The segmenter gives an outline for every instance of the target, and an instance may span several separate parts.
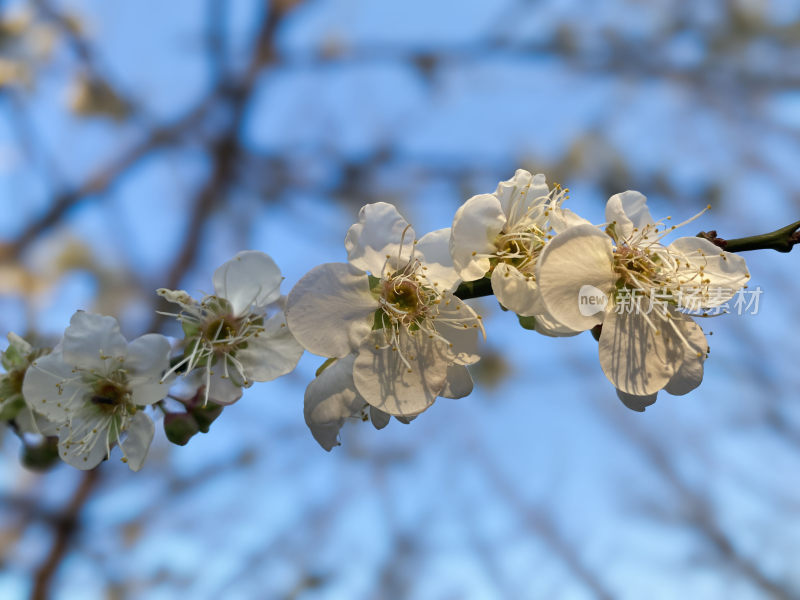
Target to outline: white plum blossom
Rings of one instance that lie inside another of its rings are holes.
[[[662,389],[673,395],[685,395],[697,387],[702,381],[704,370],[704,363],[708,355],[709,349],[705,335],[701,327],[694,322],[688,315],[672,310],[672,318],[679,322],[679,328],[686,339],[679,351],[673,353],[673,358],[676,362],[674,372]],[[647,394],[633,394],[617,389],[616,394],[626,407],[639,412],[644,412],[645,408],[655,403],[658,391]]]
[[[6,371],[0,375],[0,421],[9,421],[13,420],[18,431],[22,433],[41,433],[43,429],[49,429],[49,422],[42,416],[33,412],[25,401],[22,390],[25,374],[31,363],[37,358],[48,353],[48,349],[33,348],[28,342],[16,334],[10,332],[7,337],[9,342],[7,349],[0,353],[0,363]]]
[[[118,443],[130,468],[135,471],[140,469],[146,457],[154,432],[153,422],[143,409],[163,399],[169,388],[160,381],[169,364],[170,344],[164,336],[157,334],[146,334],[129,343],[120,332],[118,322],[112,317],[78,311],[73,316],[62,340],[51,353],[35,359],[27,370],[23,384],[23,394],[30,407],[53,423],[53,433],[58,435],[59,456],[67,463],[80,469],[92,469],[107,457],[113,445]]]
[[[512,179],[500,182],[494,193],[473,196],[458,209],[453,222],[450,243],[450,249],[456,271],[464,281],[474,281],[490,275],[493,293],[501,305],[523,317],[535,317],[535,329],[548,335],[568,335],[577,333],[559,326],[548,314],[540,294],[535,272],[538,257],[553,233],[585,221],[570,211],[560,208],[569,191],[557,185],[550,189],[543,174],[534,175],[519,168]]]
[[[341,359],[331,359],[331,364],[326,364],[318,371],[317,376],[308,386],[305,393],[304,414],[305,420],[313,436],[324,449],[329,451],[340,444],[338,437],[340,430],[346,421],[370,421],[375,428],[380,430],[386,426],[392,416],[369,404],[356,389],[353,374],[355,355],[351,354]],[[445,388],[439,393],[439,397],[452,398],[461,398],[472,392],[473,383],[468,371],[460,365],[450,365]],[[398,421],[407,424],[416,417],[394,415]]]
[[[338,440],[339,431],[346,420],[370,420],[377,429],[381,429],[389,423],[390,415],[368,404],[356,389],[353,377],[354,353],[343,358],[336,359],[319,372],[317,377],[309,384],[305,393],[304,412],[305,421],[317,442],[327,451],[340,444]]]
[[[387,414],[407,418],[417,415],[429,407],[438,396],[461,397],[471,392],[472,381],[465,366],[480,360],[476,353],[478,334],[483,331],[481,319],[471,307],[452,293],[460,280],[453,268],[449,250],[450,229],[442,229],[427,234],[417,241],[413,230],[392,204],[377,203],[364,206],[359,213],[359,221],[349,229],[345,242],[349,263],[329,263],[315,267],[301,279],[289,294],[286,307],[289,328],[303,347],[316,354],[341,360],[323,372],[317,384],[312,383],[306,396],[306,415],[312,414],[310,423],[332,423],[330,430],[338,430],[342,420],[361,410],[357,395],[371,406]],[[326,379],[339,377],[337,385],[348,390],[345,396],[331,396],[329,408],[319,408],[327,392]]]
[[[181,371],[189,374],[199,368],[202,372],[200,380],[205,388],[205,399],[223,405],[232,404],[242,396],[242,387],[249,387],[254,382],[270,381],[293,370],[304,351],[288,330],[281,305],[280,286],[283,278],[278,267],[268,255],[257,251],[243,251],[219,267],[213,275],[214,294],[206,296],[200,301],[193,299],[187,292],[159,289],[158,293],[167,300],[180,306],[182,311],[175,315],[182,324],[185,336],[184,358],[172,367],[171,372]],[[273,303],[278,309],[269,317],[268,310]]]
[[[708,348],[703,332],[693,319],[679,309],[685,309],[684,298],[690,298],[693,310],[713,308],[729,300],[749,279],[746,263],[741,257],[724,251],[706,239],[695,237],[683,237],[664,247],[661,239],[681,225],[667,227],[653,221],[646,205],[646,198],[638,192],[629,191],[611,197],[606,205],[606,232],[588,224],[577,224],[559,233],[543,250],[537,268],[537,277],[544,302],[549,313],[566,327],[575,330],[587,330],[602,324],[599,340],[600,361],[605,374],[617,388],[624,402],[639,409],[655,401],[655,395],[661,388],[673,394],[684,394],[699,385]],[[595,310],[588,310],[583,302],[588,294],[600,295],[602,301]]]

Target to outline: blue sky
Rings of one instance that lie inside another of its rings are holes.
[[[650,464],[641,445],[618,429],[638,431],[662,451],[743,554],[774,578],[798,581],[798,450],[795,439],[770,427],[769,410],[791,431],[797,430],[798,287],[794,254],[748,253],[752,282],[764,290],[759,315],[726,315],[704,323],[713,333],[703,386],[683,398],[665,395],[642,415],[623,408],[601,371],[593,338],[547,339],[522,329],[490,299],[479,301],[489,336],[485,351],[500,353],[510,371],[495,388],[479,380],[471,397],[440,401],[409,426],[394,422],[382,432],[357,423],[342,430],[343,446],[325,454],[302,423],[302,392],[322,359],[306,354],[295,374],[252,388],[203,435],[181,449],[158,439],[145,470],[135,475],[114,459],[107,464],[104,483],[87,506],[84,532],[57,579],[58,598],[93,598],[115,584],[152,598],[280,597],[302,587],[301,598],[371,598],[381,589],[415,598],[594,598],[539,525],[545,521],[616,598],[764,598],[763,593],[717,555],[687,511],[687,502]],[[303,5],[279,33],[282,63],[260,76],[242,128],[251,179],[276,158],[288,183],[278,190],[260,181],[232,189],[205,231],[197,262],[181,285],[190,292],[209,291],[214,268],[241,249],[262,249],[282,267],[285,292],[315,264],[345,260],[343,237],[363,201],[395,201],[419,233],[449,226],[457,206],[473,193],[488,192],[520,166],[540,171],[571,189],[570,207],[595,222],[602,221],[609,180],[625,189],[642,184],[654,215],[684,220],[711,203],[714,209],[682,234],[715,228],[728,238],[768,231],[798,219],[798,95],[790,45],[765,32],[722,51],[713,45],[728,27],[721,1],[683,7],[681,2],[407,2],[400,4],[331,0]],[[23,103],[38,142],[32,155],[21,149],[10,106],[0,105],[0,156],[11,157],[0,170],[0,240],[11,240],[52,201],[53,183],[73,185],[142,139],[147,126],[177,119],[202,99],[212,82],[203,52],[204,10],[190,1],[119,3],[76,1],[57,4],[81,16],[105,76],[142,106],[143,116],[121,125],[102,118],[78,118],[65,107],[75,59],[61,43]],[[22,258],[42,286],[26,299],[9,282],[0,291],[0,332],[33,329],[57,337],[75,309],[98,310],[99,293],[110,288],[125,296],[118,315],[129,338],[141,334],[150,317],[147,290],[159,287],[184,238],[195,192],[208,175],[209,159],[197,142],[154,153],[131,169],[108,193],[82,202]],[[66,467],[37,479],[16,465],[17,443],[7,438],[0,482],[6,494],[29,494],[53,507],[64,501],[76,475]],[[29,570],[48,545],[44,528],[30,527],[0,580],[0,597],[23,596]],[[225,8],[231,68],[242,69],[261,3],[241,0]],[[366,197],[335,198],[343,161],[362,165],[387,148],[392,158],[369,172]],[[104,272],[54,270],[55,258],[67,239],[78,240]],[[779,27],[797,24],[798,2],[767,2],[760,22]],[[441,56],[428,81],[406,58],[416,51]],[[302,588],[310,574],[323,578],[322,586]],[[316,61],[321,47],[339,58]],[[759,3],[739,2],[748,15]]]

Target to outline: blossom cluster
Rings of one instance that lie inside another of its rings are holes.
[[[456,212],[451,226],[419,236],[392,204],[381,202],[365,205],[344,238],[347,263],[326,263],[313,268],[283,297],[281,270],[267,254],[243,251],[214,271],[212,294],[196,299],[183,290],[160,289],[157,294],[173,305],[184,336],[178,340],[151,333],[127,342],[114,318],[77,311],[60,341],[52,348],[36,348],[12,333],[1,361],[6,373],[0,376],[0,418],[11,423],[22,435],[38,435],[56,445],[60,459],[83,470],[95,467],[118,446],[126,463],[136,471],[142,466],[155,433],[152,414],[162,414],[167,439],[183,445],[197,432],[206,432],[223,407],[240,400],[244,388],[292,372],[305,350],[325,358],[305,392],[304,418],[315,439],[326,451],[339,444],[339,431],[348,420],[368,420],[380,430],[393,418],[407,424],[442,398],[462,398],[474,389],[469,367],[480,359],[479,342],[486,336],[481,315],[466,300],[492,292],[503,309],[517,313],[523,326],[549,337],[571,336],[590,329],[597,339],[600,365],[625,405],[639,412],[654,402],[660,390],[679,396],[699,386],[709,348],[704,334],[691,313],[711,314],[741,294],[750,276],[744,260],[699,237],[681,237],[666,246],[662,239],[687,222],[672,226],[651,218],[644,195],[631,191],[612,196],[606,205],[605,222],[596,226],[563,206],[568,190],[548,185],[544,175],[519,170],[492,193],[472,196]]]
[[[133,471],[141,469],[155,433],[151,406],[164,415],[164,428],[169,441],[184,445],[196,432],[205,431],[223,407],[240,399],[243,389],[258,381],[268,381],[293,370],[303,352],[286,326],[280,293],[281,273],[271,258],[262,252],[243,251],[217,269],[213,277],[214,293],[197,300],[184,291],[160,289],[157,294],[178,307],[177,313],[164,313],[176,317],[182,326],[183,339],[173,343],[163,335],[151,333],[127,342],[115,318],[79,311],[74,314],[62,338],[53,348],[36,350],[18,336],[9,334],[10,347],[2,354],[6,374],[0,377],[0,408],[21,434],[42,436],[55,441],[59,458],[78,469],[93,469],[118,445],[123,459]],[[174,391],[182,387],[190,391],[182,396]],[[185,379],[175,386],[178,375]]]

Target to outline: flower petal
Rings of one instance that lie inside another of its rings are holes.
[[[551,316],[547,312],[535,315],[534,328],[537,333],[550,337],[571,337],[583,332],[572,330],[557,321]]]
[[[598,346],[601,366],[608,379],[620,390],[627,394],[639,396],[651,395],[664,387],[677,370],[683,358],[684,346],[665,319],[654,313],[647,315],[639,311],[619,313],[613,310],[608,312],[604,321]],[[648,319],[652,322],[656,329],[648,323]]]
[[[165,288],[160,288],[156,290],[158,295],[168,302],[178,304],[182,308],[194,312],[198,304],[185,290],[172,290]]]
[[[110,447],[115,443],[117,439],[110,439],[110,432],[109,427],[111,419],[107,417],[103,418],[92,414],[92,407],[87,406],[81,413],[74,415],[70,425],[62,425],[59,431],[59,455],[64,462],[76,468],[83,470],[91,470],[106,458]],[[84,440],[84,443],[76,443],[72,440]]]
[[[141,382],[131,386],[131,401],[138,406],[145,406],[153,404],[165,398],[169,391],[169,385],[166,383],[162,383],[158,380],[149,380],[151,381]]]
[[[303,353],[303,349],[286,326],[286,319],[283,312],[278,312],[267,320],[264,326],[264,331],[248,339],[246,348],[237,351],[235,357],[243,365],[248,380],[264,382],[270,381],[289,372],[294,369]]]
[[[29,406],[24,405],[14,418],[14,421],[20,433],[32,433],[42,435],[57,435],[56,425],[40,414],[32,410]]]
[[[356,388],[363,398],[370,404],[391,415],[412,416],[420,413],[431,405],[444,387],[450,358],[447,346],[438,339],[432,339],[419,332],[415,334],[403,331],[399,334],[397,346],[386,345],[383,331],[375,331],[363,343],[354,362],[353,376]]]
[[[315,439],[327,451],[340,444],[338,434],[346,419],[359,416],[366,403],[356,390],[353,378],[353,367],[355,356],[351,354],[338,360],[327,368],[309,384],[305,392],[304,411],[304,418]]]
[[[91,451],[87,453],[81,450],[79,446],[72,444],[68,447],[62,443],[60,438],[59,445],[59,457],[66,463],[75,468],[82,470],[91,470],[101,463],[107,456],[105,444],[101,442],[92,447]],[[69,434],[65,433],[68,429],[64,428],[61,435],[66,437]]]
[[[700,358],[697,358],[684,361],[679,369],[664,387],[665,391],[673,395],[683,395],[688,393],[698,387],[702,381],[704,370],[704,359]]]
[[[130,376],[139,377],[157,381],[169,367],[169,357],[171,350],[170,342],[163,335],[150,333],[139,337],[132,341],[128,346],[127,356],[124,365]]]
[[[128,344],[121,332],[117,320],[112,317],[89,313],[82,311],[77,311],[71,319],[69,327],[65,330],[62,349],[64,360],[69,364],[83,369],[104,372],[115,366],[113,361],[120,361],[126,357]]]
[[[289,294],[286,306],[286,317],[289,328],[299,343],[310,352],[328,357],[344,357],[357,347],[372,329],[373,315],[380,305],[369,290],[369,280],[366,274],[345,263],[327,263],[314,268],[299,281]]]
[[[28,405],[34,410],[54,422],[60,423],[68,419],[68,411],[82,404],[89,390],[73,371],[73,367],[64,361],[61,353],[55,352],[36,359],[27,370],[23,382],[22,391]]]
[[[207,401],[222,406],[226,406],[236,402],[243,396],[242,386],[232,381],[231,377],[224,377],[224,366],[218,362],[210,368],[204,367],[193,370],[180,379],[180,386],[184,391],[180,395],[188,397],[196,396],[204,406]]]
[[[456,212],[451,231],[450,250],[455,269],[464,281],[472,281],[482,278],[490,268],[489,256],[497,251],[495,241],[506,223],[506,217],[499,200],[493,194],[481,194],[468,199]]]
[[[351,226],[346,235],[345,244],[350,264],[363,271],[367,271],[380,278],[387,256],[400,258],[400,262],[407,262],[411,255],[415,238],[414,231],[399,213],[394,205],[383,202],[364,205],[359,212],[359,222]]]
[[[119,445],[127,461],[128,467],[133,471],[139,471],[144,463],[154,436],[154,425],[150,417],[140,410],[130,419],[127,429],[126,435]]]
[[[618,389],[616,391],[619,398],[626,407],[637,412],[644,412],[645,408],[655,403],[657,398],[657,393],[642,396],[625,393]]]
[[[684,358],[679,368],[664,388],[667,392],[673,395],[683,395],[698,387],[702,381],[704,369],[704,362],[706,358],[708,349],[707,340],[701,328],[689,317],[684,317],[674,322],[679,329],[689,345],[684,344]]]
[[[378,430],[383,429],[389,422],[392,416],[378,409],[373,406],[369,406],[369,414],[370,420],[374,427]]]
[[[161,382],[161,376],[169,367],[169,355],[171,351],[170,343],[164,336],[157,334],[146,334],[131,342],[128,348],[128,355],[123,366],[128,373],[128,381],[131,392],[131,399],[134,404],[141,406],[150,405],[163,399],[169,391],[169,385]]]
[[[591,225],[591,223],[587,220],[568,209],[564,209],[557,207],[551,207],[549,216],[550,220],[550,226],[555,232],[557,234],[571,227],[578,225]]]
[[[740,288],[746,284],[750,277],[745,260],[740,256],[724,251],[708,240],[696,237],[684,237],[675,240],[667,249],[670,255],[679,257],[678,262],[678,277],[686,280],[688,286],[700,285],[700,281],[694,276],[699,267],[703,266],[703,277],[706,281],[703,285],[708,287],[710,292],[708,299],[703,301],[703,307],[714,307],[730,300]]]
[[[447,369],[447,376],[444,388],[439,395],[446,398],[457,399],[468,396],[472,391],[474,386],[473,381],[468,369],[464,366],[460,365],[450,365]]]
[[[461,299],[447,292],[442,296],[441,301],[438,305],[438,313],[435,321],[437,332],[449,342],[450,362],[464,365],[473,364],[481,360],[477,350],[480,330],[478,326],[478,319],[472,317],[473,313],[470,307]]]
[[[655,225],[646,205],[646,197],[638,191],[626,191],[615,195],[608,199],[605,211],[605,218],[608,225],[615,223],[615,231],[618,239],[630,239],[636,227],[640,232],[647,225]]]
[[[533,175],[524,169],[518,169],[513,178],[499,183],[494,195],[499,199],[509,227],[523,222],[543,227],[547,220],[546,212],[548,207],[550,198],[545,176],[541,174]]]
[[[234,316],[238,317],[247,313],[251,308],[260,309],[280,298],[280,286],[282,279],[280,270],[271,257],[260,251],[241,251],[233,258],[216,269],[213,276],[213,283],[216,295],[227,300],[231,303]]]
[[[451,228],[444,228],[425,234],[419,241],[416,247],[416,255],[423,265],[423,273],[432,286],[439,290],[452,290],[460,280],[460,276],[454,269],[450,248]]]
[[[528,277],[522,273],[516,268],[506,263],[498,263],[492,273],[492,290],[502,306],[521,316],[533,316],[546,311],[536,280],[532,276]]]
[[[536,278],[543,301],[550,316],[567,328],[576,331],[587,330],[603,321],[603,310],[592,314],[581,314],[581,291],[584,286],[593,286],[602,294],[609,296],[614,288],[614,271],[611,239],[592,225],[579,225],[568,229],[557,235],[546,245],[539,258],[536,270]]]
[[[230,405],[236,402],[242,397],[243,393],[241,386],[237,385],[228,377],[224,377],[224,372],[220,365],[216,365],[209,378],[206,380],[205,375],[199,379],[202,385],[205,385],[208,380],[208,391],[207,396],[208,400],[222,406]]]

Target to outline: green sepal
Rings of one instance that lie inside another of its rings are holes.
[[[108,436],[108,440],[111,445],[115,442],[119,442],[122,431],[121,426],[121,417],[117,414],[113,414],[109,425]]]
[[[369,285],[370,292],[377,298],[381,296],[382,289],[381,288],[381,279],[372,275],[368,275]]]
[[[319,377],[325,369],[326,369],[338,359],[334,358],[327,358],[322,364],[316,371],[315,373],[315,377]]]
[[[19,413],[26,405],[24,398],[21,394],[17,394],[2,401],[0,405],[0,421],[9,421],[17,417]]]
[[[535,330],[536,320],[534,316],[523,316],[517,315],[518,320],[521,327],[527,330]]]
[[[201,340],[196,337],[195,338],[188,340],[186,347],[184,351],[184,357],[188,356],[194,353]],[[213,365],[216,358],[215,354],[210,356],[204,356],[195,361],[194,366],[195,370],[197,368],[204,367],[208,364],[209,358],[213,358],[211,364]]]
[[[205,298],[202,303],[201,303],[204,309],[217,315],[226,315],[232,313],[232,305],[227,299],[212,295]]]
[[[21,392],[23,378],[24,374],[17,370],[13,370],[6,374],[0,376],[0,403],[7,401]]]
[[[378,330],[390,327],[391,326],[391,322],[389,318],[383,310],[384,309],[377,309],[374,314],[372,330]]]
[[[201,330],[199,324],[195,321],[181,320],[181,326],[184,333],[184,337],[187,339],[192,338],[199,336]]]
[[[22,355],[16,347],[12,344],[3,352],[0,361],[5,370],[8,371],[18,368],[24,367],[28,362],[26,357]]]

